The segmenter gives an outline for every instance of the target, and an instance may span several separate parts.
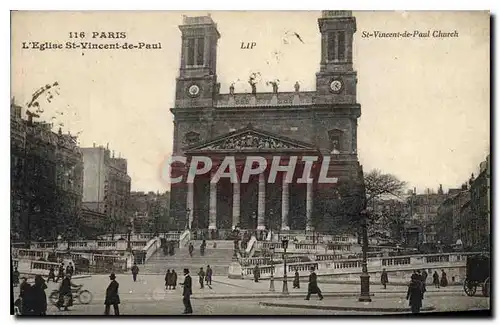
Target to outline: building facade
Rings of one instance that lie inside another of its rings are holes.
[[[167,225],[169,221],[168,217],[170,201],[170,192],[160,193],[156,193],[151,191],[147,193],[141,191],[137,192],[133,191],[130,195],[128,210],[132,215],[134,220],[134,227],[136,232],[158,232],[165,231],[168,229]]]
[[[470,203],[470,193],[465,183],[461,189],[450,189],[447,197],[438,208],[438,213],[435,218],[435,222],[437,234],[436,237],[441,244],[452,245],[456,244],[459,240],[463,242],[461,236],[463,233],[462,226],[463,218],[465,218],[468,212],[467,208],[465,205]]]
[[[478,176],[470,182],[470,193],[471,197],[470,204],[470,218],[466,219],[464,225],[466,237],[463,240],[465,246],[467,247],[479,249],[486,249],[490,247],[490,226],[491,222],[490,217],[490,177],[491,173],[490,166],[491,164],[490,155],[488,155],[485,161],[480,164],[480,172]]]
[[[83,180],[83,165],[82,154],[77,144],[76,137],[69,134],[63,134],[60,128],[58,133],[52,132],[52,125],[44,122],[35,122],[33,118],[34,114],[27,110],[28,120],[22,118],[22,108],[12,101],[11,106],[11,229],[14,239],[27,241],[45,239],[55,239],[59,236],[66,237],[77,236],[82,198]]]
[[[351,187],[353,192],[363,196],[362,171],[357,155],[357,121],[361,113],[356,97],[357,74],[354,70],[352,57],[353,35],[356,31],[356,20],[349,11],[324,11],[318,21],[321,38],[321,58],[319,70],[316,74],[316,91],[300,91],[300,82],[295,83],[295,92],[280,92],[277,81],[271,82],[273,92],[257,92],[259,85],[251,76],[248,81],[252,89],[251,93],[235,93],[232,84],[228,93],[222,93],[217,78],[217,43],[220,37],[216,23],[209,17],[185,17],[180,29],[182,36],[182,49],[180,71],[176,86],[175,106],[171,110],[174,116],[174,156],[186,157],[186,162],[177,162],[171,165],[172,176],[186,177],[193,157],[198,156],[211,157],[212,169],[204,175],[196,175],[193,182],[172,183],[170,213],[181,226],[212,230],[238,227],[257,230],[272,229],[290,230],[312,229],[320,213],[317,209],[321,200],[340,200],[337,188],[343,185]],[[216,183],[210,183],[211,175],[229,155],[235,158],[237,180],[232,182],[227,178],[222,178]],[[298,158],[291,182],[283,181],[285,172],[279,172],[274,183],[269,180],[271,162],[275,156],[280,156],[279,165],[292,164]],[[262,157],[268,164],[263,172],[251,176],[248,182],[241,181],[246,159],[254,156]],[[300,158],[306,156],[318,157],[312,166],[310,176],[315,180],[302,183],[296,181],[308,167]],[[326,177],[337,178],[336,184],[320,184],[318,180],[319,166],[326,163]]]
[[[84,168],[83,197],[83,205],[86,209],[101,213],[105,215],[111,231],[121,230],[125,229],[128,221],[131,216],[127,209],[130,193],[131,179],[127,172],[127,161],[123,158],[115,158],[108,148],[102,146],[96,147],[95,144],[92,148],[82,148]]]

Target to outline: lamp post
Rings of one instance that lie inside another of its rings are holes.
[[[275,252],[275,248],[273,244],[270,248],[271,265],[271,269],[270,286],[270,291],[273,292],[275,291],[274,280],[274,266],[273,257]]]
[[[370,211],[366,209],[361,211],[362,231],[362,240],[363,238],[362,247],[362,273],[360,276],[361,292],[358,301],[363,302],[371,302],[370,294],[369,289],[369,281],[370,277],[368,273],[367,266],[368,237],[367,230],[367,219],[369,216]]]
[[[127,250],[130,252],[132,250],[131,243],[131,236],[132,228],[132,224],[129,222],[127,226],[128,235]]]
[[[284,264],[284,271],[283,286],[282,293],[286,295],[290,294],[289,293],[288,291],[287,278],[287,271],[286,256],[286,252],[288,245],[288,239],[283,239],[282,241],[282,245],[284,252],[283,256]]]
[[[189,209],[190,208],[186,209],[186,225],[185,229],[187,230],[191,228],[191,225],[189,223],[189,218],[191,210]]]

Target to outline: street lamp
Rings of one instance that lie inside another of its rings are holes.
[[[289,293],[288,291],[287,278],[287,271],[286,256],[286,252],[288,245],[288,239],[283,239],[282,241],[282,245],[284,252],[283,256],[284,264],[284,273],[283,286],[282,293],[286,295],[290,294]]]
[[[270,248],[271,264],[271,269],[270,286],[270,291],[273,292],[275,291],[274,280],[274,267],[273,256],[275,252],[275,248],[273,244]]]
[[[131,243],[131,236],[132,228],[132,224],[129,222],[127,226],[128,235],[127,250],[130,251],[132,250]]]
[[[367,230],[367,220],[369,216],[370,212],[367,208],[361,211],[362,231],[362,236],[363,240],[362,245],[362,273],[360,276],[361,292],[358,301],[363,302],[371,302],[370,294],[369,289],[369,281],[370,277],[368,273],[367,266],[368,237]]]
[[[189,208],[187,209],[186,210],[186,225],[185,229],[187,230],[191,228],[191,226],[189,220],[191,210]]]

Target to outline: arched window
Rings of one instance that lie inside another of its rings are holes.
[[[343,144],[344,132],[341,130],[337,129],[333,129],[328,131],[328,134],[330,146],[329,148],[332,154],[339,154],[344,150],[342,142]]]

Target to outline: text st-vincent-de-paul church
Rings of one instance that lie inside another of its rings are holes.
[[[316,91],[300,91],[300,83],[296,83],[293,92],[280,92],[277,87],[273,87],[273,92],[258,92],[254,86],[251,93],[235,93],[232,85],[225,94],[217,80],[217,43],[220,36],[216,23],[209,16],[195,17],[184,17],[183,25],[179,26],[182,36],[182,48],[180,72],[176,82],[175,107],[170,110],[174,115],[174,133],[173,156],[186,156],[188,163],[172,163],[172,174],[187,176],[190,158],[194,156],[207,156],[212,159],[214,172],[226,156],[235,156],[239,179],[247,156],[264,156],[268,163],[267,169],[259,175],[253,175],[247,183],[231,182],[229,178],[221,178],[216,185],[210,182],[211,173],[197,175],[193,183],[180,182],[171,186],[170,216],[178,229],[207,230],[208,238],[212,238],[222,231],[234,229],[286,231],[323,230],[321,219],[331,217],[325,214],[323,200],[340,200],[339,186],[348,185],[354,192],[362,187],[362,170],[357,158],[357,120],[362,113],[356,99],[357,74],[353,69],[352,52],[353,36],[356,31],[356,20],[349,11],[323,11],[318,23],[321,36],[321,57],[320,68],[316,75]],[[274,183],[267,182],[272,159],[276,156],[281,156],[280,165],[287,165],[287,157],[299,156],[292,183],[283,182],[283,175],[278,174]],[[295,182],[301,177],[304,166],[300,158],[306,156],[316,156],[320,159],[314,163],[311,174],[315,181],[307,183]],[[337,184],[320,184],[316,180],[322,157],[330,157],[328,168],[328,177],[338,177]]]

